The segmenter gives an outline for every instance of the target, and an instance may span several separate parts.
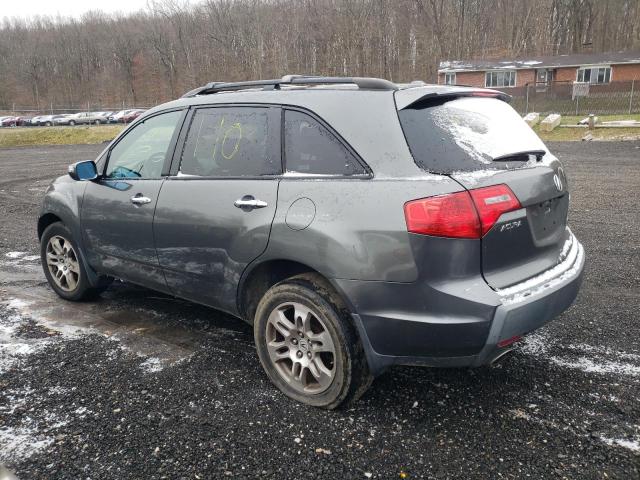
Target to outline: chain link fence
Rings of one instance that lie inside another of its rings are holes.
[[[567,115],[586,115],[590,114],[605,115],[610,114],[615,115],[640,113],[640,81],[633,80],[600,84],[579,83],[570,81],[562,82],[553,82],[549,84],[534,83],[504,91],[513,97],[511,103],[514,108],[523,115],[533,111],[541,114],[556,113]]]
[[[7,115],[25,117],[31,117],[45,115],[52,115],[71,114],[83,112],[116,112],[124,110],[146,110],[152,107],[147,106],[131,106],[124,103],[120,105],[110,105],[88,104],[83,107],[75,106],[68,106],[52,104],[45,106],[29,106],[13,104],[4,108],[0,108],[0,116]]]
[[[544,83],[531,83],[521,87],[510,88],[504,91],[512,96],[511,105],[520,113],[524,115],[530,112],[537,112],[541,114],[558,113],[565,115],[587,115],[592,113],[597,115],[616,114],[629,114],[640,113],[640,81],[633,80],[600,84],[578,83],[571,81],[559,81],[548,84]],[[39,115],[69,114],[81,112],[114,112],[131,109],[148,109],[148,106],[128,106],[124,102],[120,105],[100,105],[88,104],[82,107],[76,106],[67,106],[51,104],[44,107],[13,105],[9,108],[0,111],[0,115],[10,115],[28,117]]]

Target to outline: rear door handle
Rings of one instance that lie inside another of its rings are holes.
[[[246,195],[239,199],[234,202],[234,206],[243,210],[244,211],[249,211],[255,209],[263,208],[268,206],[267,203],[254,197],[250,195]]]
[[[135,205],[143,205],[151,203],[151,199],[142,195],[143,194],[137,194],[137,195],[130,198],[131,203]]]

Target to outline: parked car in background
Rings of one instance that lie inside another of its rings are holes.
[[[47,189],[37,227],[45,276],[55,292],[66,300],[79,300],[97,294],[117,278],[223,310],[252,324],[258,357],[269,379],[289,397],[328,410],[359,398],[374,377],[393,365],[421,365],[431,367],[466,367],[492,364],[505,356],[521,338],[565,311],[578,295],[585,259],[584,249],[568,227],[569,189],[563,166],[508,102],[509,96],[495,90],[454,86],[415,84],[398,85],[382,79],[290,76],[281,79],[227,84],[212,83],[189,92],[179,100],[153,108],[120,135],[94,160],[75,163]]]
[[[37,125],[42,126],[50,126],[54,125],[55,120],[65,117],[66,115],[61,114],[58,114],[54,115],[45,115],[38,118],[38,120]]]
[[[74,125],[77,123],[73,120],[76,114],[64,114],[62,115],[57,116],[57,118],[53,119],[53,124],[57,126],[66,125]]]
[[[23,121],[22,117],[10,116],[5,116],[7,117],[2,117],[2,119],[0,119],[0,126],[3,127],[10,127],[21,126],[23,122]]]
[[[107,123],[106,117],[102,116],[102,112],[80,112],[75,114],[74,114],[69,117],[67,123],[60,123],[63,124],[73,125],[90,124],[98,124]]]
[[[122,121],[122,117],[129,113],[133,111],[132,109],[125,109],[127,110],[122,110],[117,112],[113,112],[112,114],[108,116],[108,122],[111,123],[121,123]]]
[[[105,111],[103,112],[97,112],[101,118],[101,123],[105,123],[103,124],[109,123],[109,117],[115,113],[116,112],[110,111]]]
[[[138,118],[141,114],[145,112],[145,110],[144,110],[136,109],[138,110],[133,110],[126,114],[122,117],[122,123],[129,123],[133,121]]]
[[[30,123],[31,126],[38,126],[40,121],[44,116],[45,115],[39,115],[32,117]]]

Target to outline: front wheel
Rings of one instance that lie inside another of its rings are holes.
[[[366,390],[372,381],[361,344],[353,326],[348,319],[349,314],[326,282],[316,275],[304,274],[286,280],[269,289],[258,305],[254,323],[254,336],[259,357],[265,371],[270,379],[281,391],[294,400],[310,405],[327,409],[334,409],[344,403],[354,403]]]
[[[100,278],[100,285],[92,287],[88,279],[87,273],[79,255],[79,249],[67,227],[59,221],[46,227],[41,238],[41,259],[44,272],[49,284],[58,295],[67,300],[77,301],[95,296],[105,290],[110,282],[108,277]]]
[[[75,124],[75,121],[71,120],[73,121],[69,121],[69,125],[72,126],[76,125]]]

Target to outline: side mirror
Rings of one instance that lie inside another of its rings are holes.
[[[93,160],[85,160],[87,161],[82,161],[69,165],[68,169],[68,173],[71,178],[78,181],[88,181],[96,179],[98,177],[97,166]]]

